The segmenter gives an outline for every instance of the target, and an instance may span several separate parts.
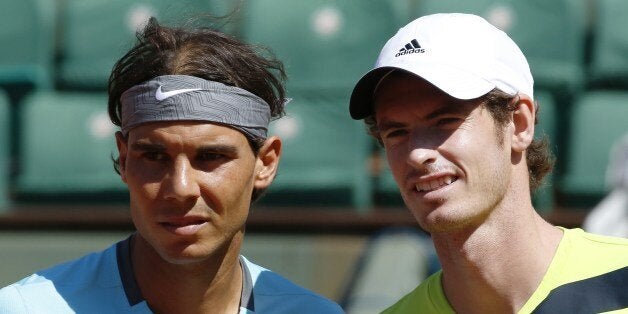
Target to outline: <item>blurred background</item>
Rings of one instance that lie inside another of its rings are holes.
[[[534,196],[535,208],[550,222],[568,227],[580,227],[593,209],[618,213],[599,226],[600,234],[609,230],[628,213],[626,155],[617,144],[628,131],[628,66],[627,1],[623,0],[358,0],[214,0],[6,0],[0,13],[0,214],[0,286],[7,285],[43,267],[104,248],[128,236],[133,230],[127,207],[128,193],[112,166],[111,157],[116,155],[114,131],[106,113],[106,83],[113,64],[133,45],[136,33],[151,15],[166,25],[181,25],[198,16],[229,16],[222,19],[196,19],[196,23],[214,27],[245,41],[267,47],[284,62],[289,78],[287,116],[271,124],[271,132],[283,138],[284,150],[279,175],[265,197],[252,208],[244,251],[249,258],[341,303],[350,313],[375,313],[408,292],[438,266],[428,237],[419,231],[403,204],[379,146],[367,136],[362,122],[349,119],[348,100],[353,84],[371,67],[384,43],[402,26],[420,15],[439,12],[463,12],[479,14],[512,37],[527,57],[535,80],[535,97],[541,107],[537,136],[548,135],[557,159],[556,170]],[[613,201],[603,200],[615,194]]]

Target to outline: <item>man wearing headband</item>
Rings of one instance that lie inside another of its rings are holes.
[[[120,157],[114,161],[115,167],[129,188],[131,214],[137,233],[103,251],[37,273],[0,291],[0,313],[343,313],[338,305],[290,282],[282,277],[253,263],[240,255],[246,221],[251,205],[271,183],[277,170],[281,149],[280,139],[267,134],[269,121],[282,115],[284,103],[283,68],[280,62],[262,57],[249,46],[218,32],[207,29],[188,30],[162,27],[152,18],[136,44],[115,66],[109,80],[109,113],[112,121],[122,129],[115,135]]]
[[[418,287],[389,308],[385,313],[593,313],[628,309],[628,240],[592,235],[581,230],[556,227],[545,221],[533,208],[530,194],[541,182],[553,163],[546,140],[534,140],[534,133],[537,111],[533,93],[533,80],[525,57],[515,43],[504,33],[477,16],[465,14],[436,14],[419,18],[401,29],[384,46],[373,69],[362,77],[355,86],[350,101],[350,113],[354,119],[364,119],[372,135],[383,144],[391,171],[405,203],[422,229],[430,234],[443,269],[421,283]]]

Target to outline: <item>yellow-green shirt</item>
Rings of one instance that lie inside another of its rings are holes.
[[[603,312],[628,313],[628,239],[601,236],[587,233],[580,229],[563,229],[564,233],[556,253],[538,288],[519,311],[519,313],[599,313]],[[439,271],[428,278],[414,290],[382,313],[388,314],[427,313],[455,313],[444,293],[441,282],[443,272]]]

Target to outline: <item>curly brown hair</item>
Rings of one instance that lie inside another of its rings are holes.
[[[544,177],[553,170],[555,159],[550,148],[548,135],[543,134],[532,141],[526,151],[526,162],[528,167],[530,192],[533,192],[542,185]],[[506,93],[496,88],[480,98],[481,103],[488,111],[491,115],[497,127],[497,135],[499,142],[503,141],[504,134],[499,131],[512,119],[510,114],[515,108],[517,95],[513,96]],[[374,115],[372,115],[364,119],[367,128],[367,132],[373,137],[383,146]],[[535,102],[535,125],[538,124],[538,110],[539,106]]]
[[[111,120],[116,126],[121,126],[121,106],[120,97],[124,91],[136,85],[161,75],[189,75],[245,89],[261,98],[269,104],[272,118],[276,119],[283,116],[286,90],[284,85],[286,77],[283,65],[269,50],[258,46],[249,45],[211,28],[203,27],[187,29],[182,27],[168,27],[160,25],[156,19],[152,16],[143,30],[137,33],[137,42],[115,65],[109,78],[108,87],[108,112]],[[246,135],[253,152],[257,154],[265,139]],[[263,190],[253,190],[252,201],[256,200],[263,194]],[[114,170],[119,173],[119,158],[113,157]]]

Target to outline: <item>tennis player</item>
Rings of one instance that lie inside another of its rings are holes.
[[[384,313],[595,313],[620,310],[628,311],[628,240],[594,235],[581,230],[556,227],[545,221],[533,208],[530,195],[553,166],[546,141],[534,139],[538,105],[534,100],[533,79],[526,59],[517,45],[505,34],[480,17],[466,14],[436,14],[418,18],[401,29],[385,44],[373,69],[359,80],[351,95],[350,112],[353,118],[365,120],[372,134],[383,144],[392,173],[405,203],[422,229],[430,233],[442,268]]]
[[[128,238],[102,251],[39,272],[0,290],[0,313],[331,313],[343,313],[338,305],[285,279],[276,273],[257,265],[240,254],[250,206],[274,180],[281,152],[281,139],[267,134],[269,121],[282,115],[284,102],[283,67],[278,61],[263,57],[251,47],[219,32],[204,28],[196,29],[168,28],[151,19],[136,44],[115,66],[109,80],[109,112],[111,120],[122,129],[115,135],[120,157],[115,160],[115,166],[129,190],[131,216],[137,231]]]

